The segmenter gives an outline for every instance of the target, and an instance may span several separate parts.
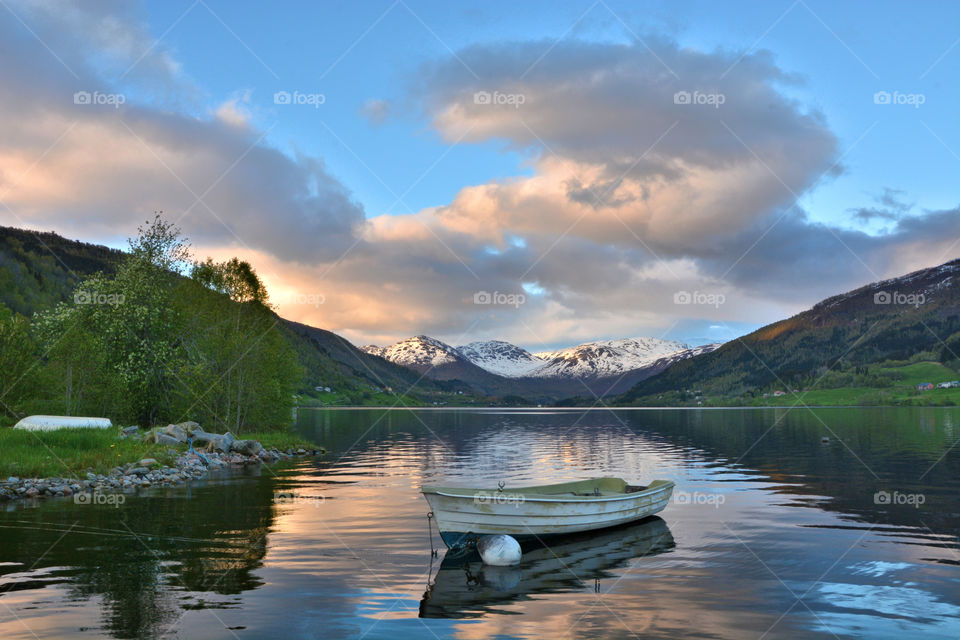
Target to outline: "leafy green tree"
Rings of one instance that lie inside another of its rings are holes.
[[[31,396],[35,387],[35,379],[39,357],[34,341],[31,336],[29,321],[23,316],[12,311],[0,302],[0,376],[0,414],[13,418],[18,416]]]
[[[196,329],[190,333],[190,350],[204,353],[203,370],[193,373],[207,379],[202,394],[195,403],[208,421],[239,434],[251,425],[281,427],[289,423],[295,392],[304,374],[290,341],[279,325],[279,319],[266,304],[268,297],[265,287],[250,264],[234,258],[225,262],[215,263],[210,259],[194,265],[191,274],[193,281],[203,291],[186,296],[194,301]]]

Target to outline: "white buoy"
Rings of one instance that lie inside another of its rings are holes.
[[[513,537],[506,535],[491,535],[481,537],[477,543],[477,548],[483,562],[488,565],[495,566],[512,566],[520,563],[522,553],[520,545]]]

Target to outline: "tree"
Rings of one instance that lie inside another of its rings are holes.
[[[0,414],[16,418],[32,394],[39,358],[34,341],[31,336],[29,321],[23,316],[12,311],[0,302],[0,370],[2,374],[0,381]]]
[[[239,303],[252,302],[267,306],[268,296],[266,288],[250,264],[235,257],[225,262],[215,264],[209,256],[206,261],[193,263],[191,276],[194,280],[210,289],[226,295],[232,300]]]
[[[250,264],[236,258],[217,264],[209,258],[204,262],[195,264],[191,272],[192,283],[202,292],[188,295],[194,302],[196,329],[190,332],[190,350],[204,353],[203,373],[195,372],[207,379],[202,396],[197,403],[206,420],[239,434],[250,425],[281,426],[289,424],[294,394],[303,372],[297,361],[296,354],[287,337],[278,327],[279,319],[266,304],[268,297],[266,289]]]

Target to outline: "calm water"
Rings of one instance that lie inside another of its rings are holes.
[[[0,514],[0,638],[333,638],[696,637],[701,638],[960,637],[960,445],[960,411],[951,409],[801,410],[463,411],[302,410],[298,428],[331,452],[316,460],[129,497],[122,507],[79,505],[67,500],[6,507]],[[417,491],[420,484],[510,486],[601,475],[619,475],[637,481],[668,477],[678,483],[673,503],[657,518],[609,532],[560,540],[527,553],[520,568],[493,569],[432,554],[426,504]]]

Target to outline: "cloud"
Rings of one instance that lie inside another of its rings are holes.
[[[361,116],[365,117],[369,122],[375,126],[383,125],[389,119],[391,108],[388,101],[380,99],[368,99],[362,106],[359,112]]]
[[[649,47],[562,40],[541,58],[549,42],[476,45],[423,69],[410,93],[439,137],[462,144],[493,144],[525,154],[534,173],[463,187],[451,202],[406,215],[367,215],[348,188],[334,177],[321,158],[282,152],[266,143],[242,92],[214,101],[192,82],[180,64],[148,33],[128,4],[86,4],[59,11],[43,2],[13,4],[68,67],[14,20],[0,21],[0,41],[18,63],[0,65],[0,201],[0,217],[8,224],[45,227],[95,241],[130,234],[142,220],[161,208],[191,236],[200,254],[222,258],[240,254],[257,265],[283,315],[344,333],[357,342],[384,342],[424,332],[457,344],[496,336],[538,349],[603,337],[650,335],[680,338],[718,326],[741,329],[783,317],[842,290],[954,257],[958,209],[911,215],[903,194],[890,190],[877,198],[876,209],[897,214],[879,234],[811,222],[796,197],[841,174],[836,138],[823,115],[787,97],[783,89],[802,81],[779,68],[768,53],[705,52],[650,38]],[[477,292],[524,294],[522,305],[476,304]],[[74,104],[76,91],[124,95],[123,104]],[[371,99],[360,112],[376,123],[389,116],[389,104]],[[708,294],[720,304],[677,304],[677,292]],[[463,60],[481,79],[464,71]]]
[[[904,191],[885,187],[882,194],[874,197],[874,202],[879,206],[848,209],[854,219],[862,223],[869,223],[875,220],[895,221],[907,214],[915,204],[903,202]]]
[[[155,210],[161,210],[184,227],[197,243],[230,243],[240,249],[264,250],[292,261],[319,262],[334,260],[356,240],[365,220],[363,210],[346,188],[330,175],[321,159],[300,155],[293,158],[262,142],[264,133],[251,126],[244,93],[223,102],[209,118],[191,115],[191,104],[172,109],[144,98],[158,87],[174,88],[188,96],[196,95],[195,87],[179,73],[179,68],[130,16],[101,10],[110,5],[91,3],[88,9],[55,10],[50,4],[18,3],[16,8],[36,26],[37,38],[13,19],[0,22],[0,39],[18,62],[0,65],[0,191],[5,204],[4,219],[13,224],[55,227],[67,233],[82,233],[82,237],[113,236],[119,230],[131,231]],[[107,82],[107,69],[125,75],[122,83]],[[54,54],[47,50],[45,42],[55,43]]]

